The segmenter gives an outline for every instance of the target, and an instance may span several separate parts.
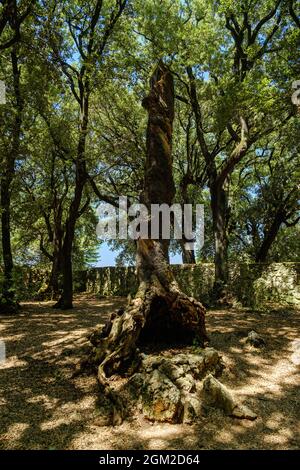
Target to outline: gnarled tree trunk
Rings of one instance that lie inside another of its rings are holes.
[[[160,336],[166,339],[174,336],[183,341],[190,340],[196,336],[202,344],[207,339],[205,325],[205,310],[201,303],[181,292],[169,266],[166,255],[168,247],[168,240],[139,239],[137,243],[137,269],[139,281],[139,288],[135,297],[123,312],[113,315],[110,321],[103,330],[92,335],[91,340],[93,347],[92,362],[98,365],[98,379],[103,388],[104,393],[109,393],[112,400],[116,400],[107,386],[106,377],[116,372],[126,369],[134,359],[138,343],[150,337],[158,340]],[[175,191],[172,172],[172,126],[174,115],[174,100],[173,77],[164,64],[160,62],[157,67],[151,79],[151,87],[150,94],[143,100],[143,106],[147,109],[149,116],[147,131],[147,149],[144,190],[141,197],[141,202],[149,208],[151,204],[172,204]]]

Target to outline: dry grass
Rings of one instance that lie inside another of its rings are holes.
[[[255,422],[239,421],[213,409],[196,426],[147,423],[139,417],[116,428],[97,426],[97,380],[91,376],[71,378],[75,363],[79,360],[88,333],[96,324],[103,323],[112,310],[124,303],[125,299],[115,298],[97,300],[78,296],[73,311],[60,312],[51,308],[51,302],[37,303],[25,303],[21,314],[13,317],[1,317],[0,322],[0,338],[5,341],[7,350],[7,361],[0,365],[0,448],[5,449],[294,449],[299,447],[299,365],[295,343],[299,328],[299,312],[294,310],[276,309],[263,313],[248,312],[244,310],[210,310],[207,315],[207,323],[212,345],[221,352],[227,367],[222,379],[240,399],[249,405],[259,416]],[[256,350],[245,343],[245,335],[253,328],[266,337],[267,347],[262,350]]]

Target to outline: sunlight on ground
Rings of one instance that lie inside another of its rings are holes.
[[[298,419],[299,381],[298,369],[299,345],[298,333],[299,315],[296,311],[287,318],[278,318],[277,312],[261,315],[241,310],[208,311],[207,324],[212,346],[222,354],[226,367],[221,380],[240,401],[250,406],[259,415],[256,421],[241,421],[225,416],[219,410],[212,410],[195,425],[153,424],[139,418],[115,428],[97,426],[97,384],[95,376],[85,376],[71,379],[74,366],[80,359],[83,345],[87,343],[87,334],[98,324],[103,324],[111,312],[125,303],[126,299],[94,299],[81,297],[73,311],[60,312],[51,308],[52,303],[26,303],[21,316],[0,319],[0,338],[6,342],[7,360],[0,364],[0,419],[1,423],[0,448],[57,449],[112,449],[140,448],[145,449],[208,449],[255,448],[282,449],[299,447]],[[250,329],[255,329],[266,338],[267,347],[259,351],[245,343],[245,339]]]

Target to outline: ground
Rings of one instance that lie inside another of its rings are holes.
[[[258,313],[243,309],[209,310],[207,314],[207,326],[212,346],[222,354],[226,367],[221,379],[240,400],[259,415],[256,421],[246,421],[224,416],[221,411],[212,410],[195,425],[152,424],[139,417],[118,427],[100,427],[97,423],[97,382],[94,376],[83,376],[72,378],[75,363],[80,359],[87,335],[95,325],[103,323],[112,311],[125,303],[127,299],[115,298],[98,299],[77,296],[74,310],[62,312],[51,308],[51,302],[25,302],[19,316],[0,317],[0,337],[6,344],[7,360],[0,365],[0,449],[7,449],[223,449],[296,449],[300,447],[299,430],[299,363],[299,321],[300,312],[290,308],[270,308]],[[255,349],[245,342],[246,335],[252,328],[265,337],[267,345],[264,349]]]

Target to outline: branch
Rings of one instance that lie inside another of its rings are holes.
[[[276,32],[279,28],[280,23],[282,19],[282,17],[280,14],[279,17],[278,17],[275,25],[271,32],[269,33],[264,42],[262,46],[255,56],[254,55],[253,61],[255,61],[257,59],[262,57],[265,52],[269,53],[273,52],[273,49],[269,49],[268,51],[267,47],[272,38]]]
[[[293,8],[293,4],[294,2],[293,0],[289,0],[289,12],[291,16],[298,28],[300,28],[300,22],[299,18]]]
[[[111,197],[100,192],[97,186],[97,185],[91,176],[87,174],[87,178],[95,194],[99,199],[100,200],[112,205],[113,206],[118,208],[119,207],[119,203],[118,198]]]
[[[45,248],[43,242],[43,235],[41,235],[40,242],[40,249],[43,254],[52,262],[54,261],[54,256],[49,253]]]
[[[80,218],[87,209],[89,206],[90,202],[90,198],[88,197],[85,203],[82,208],[78,211],[78,218]]]
[[[114,9],[111,15],[109,23],[104,32],[103,38],[101,42],[101,43],[99,52],[101,57],[103,53],[109,38],[113,31],[114,27],[126,6],[128,0],[116,0],[116,12]]]
[[[279,6],[282,1],[283,0],[277,0],[277,1],[274,8],[264,17],[259,21],[253,32],[251,36],[250,45],[254,43],[260,31],[264,24],[272,18],[273,18],[277,11]]]
[[[227,177],[233,170],[236,164],[241,160],[248,150],[252,143],[249,139],[249,131],[247,123],[245,119],[241,115],[240,117],[241,131],[241,135],[240,140],[238,144],[234,149],[229,158],[221,170],[220,174],[218,175],[217,182],[218,185],[222,186],[224,182]]]
[[[212,160],[211,159],[211,155],[209,151],[205,140],[202,122],[202,117],[201,110],[199,105],[195,83],[195,79],[194,75],[190,66],[186,68],[190,83],[190,87],[189,92],[191,103],[195,118],[196,123],[196,127],[197,137],[204,157],[207,163],[211,165]]]
[[[300,220],[300,216],[298,217],[293,221],[291,222],[287,222],[287,220],[284,221],[285,225],[290,228],[296,226]]]
[[[179,95],[175,95],[175,98],[180,101],[188,105],[189,103],[189,101],[185,98]]]
[[[0,3],[4,3],[3,9],[1,13],[0,20],[0,36],[8,23],[12,29],[14,33],[12,38],[6,42],[0,45],[0,51],[6,49],[10,47],[20,40],[21,36],[20,28],[22,24],[26,18],[31,13],[33,4],[35,3],[35,0],[31,0],[28,6],[25,10],[23,14],[18,15],[18,9],[16,0],[5,0]]]

